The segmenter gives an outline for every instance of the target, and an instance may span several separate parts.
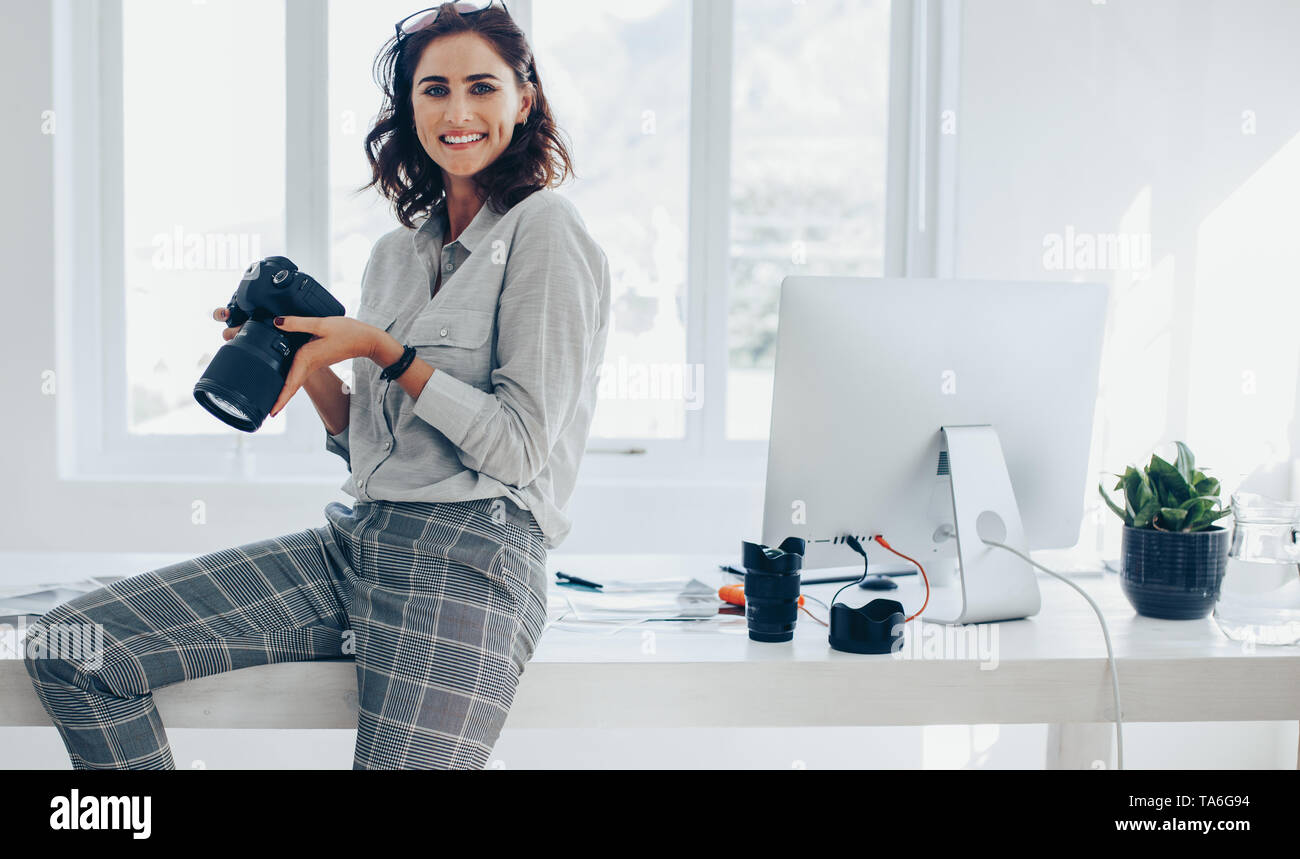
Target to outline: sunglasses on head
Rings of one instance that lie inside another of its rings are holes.
[[[508,9],[505,4],[499,0],[458,0],[458,2],[444,3],[437,6],[423,9],[408,16],[397,23],[395,28],[398,40],[433,24],[442,10],[449,6],[454,8],[457,13],[463,16],[471,16],[481,12],[494,5],[498,5],[509,15]]]

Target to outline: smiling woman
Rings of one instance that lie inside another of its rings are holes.
[[[420,27],[400,27],[377,63],[386,98],[365,146],[372,165],[372,180],[390,201],[401,226],[376,241],[362,279],[360,320],[370,322],[371,342],[354,363],[345,430],[327,420],[327,447],[347,460],[354,476],[342,488],[359,500],[442,502],[494,496],[509,497],[536,517],[550,549],[559,544],[571,527],[563,509],[572,490],[596,402],[595,384],[609,326],[609,263],[572,203],[552,190],[573,168],[549,112],[531,50],[509,15],[494,7],[462,16],[448,3],[437,17],[419,16]],[[308,389],[322,416],[334,412],[339,390],[318,384]]]
[[[359,687],[354,769],[484,768],[546,622],[546,555],[570,530],[565,512],[589,432],[609,321],[609,265],[572,203],[549,188],[570,171],[523,34],[503,9],[489,4],[471,16],[446,3],[418,29],[398,32],[383,55],[386,104],[365,142],[373,176],[402,224],[376,241],[363,275],[357,317],[276,317],[276,328],[313,334],[296,355],[276,409],[305,388],[326,425],[326,447],[347,461],[353,508],[330,502],[323,526],[210,554],[118,582],[54,608],[45,619],[106,629],[112,644],[86,659],[27,659],[34,687],[79,769],[176,767],[152,695],[153,688],[225,670],[274,662],[354,657]],[[354,387],[343,387],[330,365],[352,358]],[[428,295],[434,274],[446,277],[446,288]]]
[[[376,187],[393,202],[399,223],[413,229],[415,216],[430,211],[446,191],[454,240],[476,211],[472,189],[478,190],[493,207],[503,213],[538,189],[561,183],[573,169],[570,155],[558,132],[527,40],[509,16],[491,7],[476,17],[447,12],[416,30],[395,35],[375,62],[375,74],[384,87],[384,104],[364,143],[373,178],[363,188]],[[442,141],[443,135],[484,134],[478,143],[454,144]],[[436,39],[438,50],[426,50]]]

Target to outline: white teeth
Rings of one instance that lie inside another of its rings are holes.
[[[453,137],[443,136],[441,139],[445,142],[456,144],[470,142],[482,139],[485,135],[478,134],[480,135],[469,135],[461,137]]]

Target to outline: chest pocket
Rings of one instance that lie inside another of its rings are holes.
[[[492,361],[492,335],[495,324],[495,313],[465,308],[445,308],[439,307],[421,315],[412,324],[406,340],[427,363],[483,390],[488,390]]]

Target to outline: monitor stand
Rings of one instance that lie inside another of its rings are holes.
[[[997,433],[991,425],[943,426],[942,431],[948,455],[954,523],[958,557],[958,578],[954,585],[935,589],[932,605],[921,617],[928,622],[959,624],[1018,619],[1037,614],[1042,602],[1033,569],[1028,563],[1003,549],[983,544],[981,536],[1012,546],[1028,554],[1022,521]]]

